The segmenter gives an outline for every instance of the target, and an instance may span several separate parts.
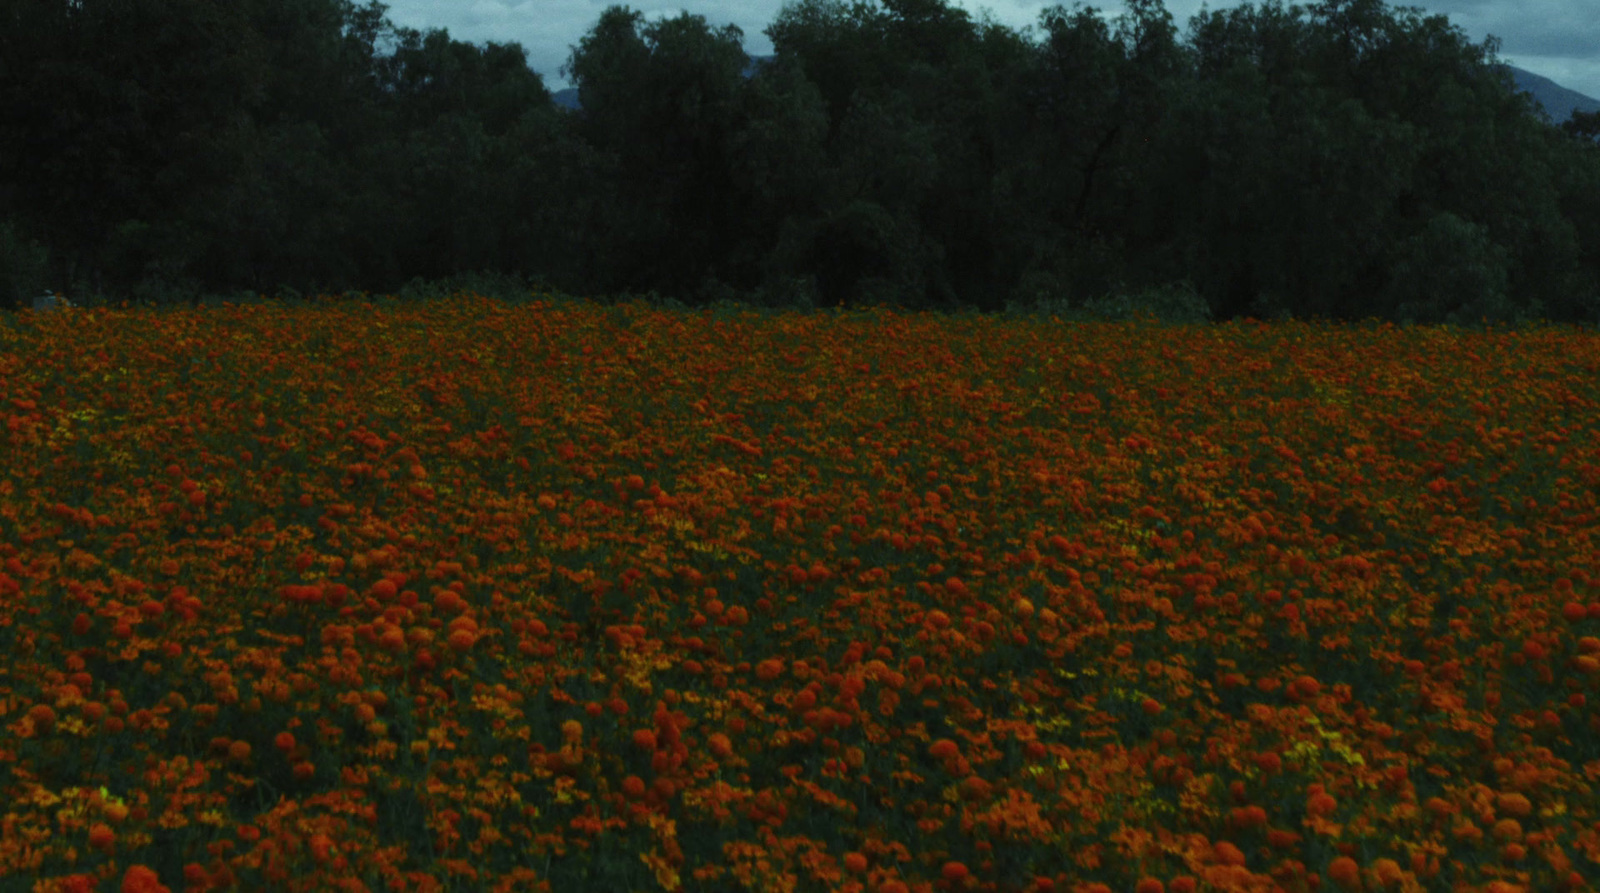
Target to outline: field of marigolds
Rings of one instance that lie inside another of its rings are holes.
[[[904,313],[724,314],[467,295],[451,301],[270,303],[173,309],[79,309],[0,316],[0,886],[5,891],[727,891],[1189,893],[1196,891],[1543,891],[1595,889],[1600,855],[1600,335],[1550,327],[1519,332],[1242,322],[1206,327],[929,317]]]

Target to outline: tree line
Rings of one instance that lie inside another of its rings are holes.
[[[1539,120],[1497,59],[1494,38],[1475,46],[1445,18],[1372,0],[1325,0],[1305,8],[1273,2],[1200,13],[1182,36],[1160,0],[1129,0],[1114,22],[1082,5],[1043,11],[1037,41],[937,0],[804,0],[786,5],[766,29],[776,56],[746,80],[742,30],[686,14],[649,24],[626,6],[607,7],[560,70],[579,86],[582,111],[559,109],[517,43],[476,45],[393,25],[375,0],[0,0],[0,307],[15,310],[44,288],[158,304],[220,294],[393,293],[407,284],[485,270],[568,295],[655,294],[695,307],[729,299],[766,307],[869,306],[990,313],[1020,306],[1101,307],[1111,296],[1171,318],[1600,323],[1600,115],[1578,114],[1558,127]]]

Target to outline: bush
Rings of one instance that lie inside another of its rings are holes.
[[[1041,291],[1030,292],[1034,295],[1031,303],[1006,302],[1006,316],[1058,317],[1066,321],[1081,322],[1122,322],[1144,319],[1167,325],[1198,325],[1207,323],[1212,319],[1210,307],[1186,279],[1129,293],[1114,294],[1089,300],[1079,307],[1072,307],[1067,298],[1051,296]],[[1036,289],[1051,277],[1045,273],[1043,278],[1027,284],[1030,289]]]
[[[1401,325],[1446,323],[1470,327],[1485,317],[1493,322],[1513,322],[1520,314],[1508,297],[1508,250],[1493,242],[1486,229],[1447,211],[1435,214],[1422,229],[1402,243],[1388,293],[1388,302]]]
[[[473,294],[513,303],[524,303],[532,300],[534,292],[541,290],[520,274],[508,274],[495,271],[477,271],[457,274],[430,282],[419,277],[411,280],[393,297],[402,302],[408,302],[446,299],[463,294]]]

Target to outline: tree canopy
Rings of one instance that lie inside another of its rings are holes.
[[[391,292],[410,281],[490,269],[577,296],[653,291],[693,306],[729,297],[766,306],[869,305],[990,312],[1045,299],[1077,306],[1108,295],[1180,293],[1213,320],[1250,316],[1434,322],[1600,322],[1600,114],[1547,125],[1497,62],[1494,39],[1475,46],[1445,18],[1372,0],[1324,0],[1302,8],[1274,2],[1200,13],[1181,30],[1159,0],[1130,0],[1111,22],[1090,6],[1052,7],[1041,13],[1037,41],[937,0],[801,0],[786,5],[766,29],[776,56],[746,79],[742,31],[687,14],[651,23],[626,6],[607,7],[561,68],[578,86],[582,111],[560,110],[516,43],[472,44],[392,25],[383,4],[332,0],[0,0],[0,272],[0,307],[14,309],[43,287],[144,300],[243,292]]]

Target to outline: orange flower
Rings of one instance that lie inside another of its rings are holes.
[[[1140,878],[1135,887],[1135,893],[1165,893],[1165,886],[1160,880],[1150,877]]]
[[[948,739],[939,739],[930,745],[928,751],[930,755],[938,759],[949,759],[959,755],[959,748],[956,743]]]
[[[653,750],[656,746],[656,736],[653,730],[647,729],[640,729],[633,732],[632,739],[634,745],[642,749]]]
[[[962,882],[968,875],[968,869],[963,863],[956,861],[948,861],[942,866],[941,875],[944,880],[952,884]]]
[[[388,627],[380,637],[379,641],[381,646],[385,649],[392,652],[399,652],[404,650],[406,646],[405,633],[398,627]]]
[[[845,868],[852,873],[860,873],[865,871],[868,866],[868,860],[864,855],[858,852],[850,852],[845,855],[843,860]]]
[[[1516,841],[1521,839],[1523,835],[1523,830],[1519,822],[1510,818],[1497,821],[1492,828],[1491,833],[1496,839],[1503,841]]]
[[[733,754],[731,739],[725,734],[718,732],[709,736],[708,745],[712,753],[720,759],[725,759]]]
[[[40,704],[30,708],[27,714],[37,734],[47,734],[53,729],[56,719],[56,715],[53,709],[47,705]]]
[[[1292,847],[1300,842],[1302,836],[1297,833],[1281,829],[1273,829],[1267,832],[1267,842],[1270,847],[1284,849]]]
[[[1359,890],[1361,886],[1360,870],[1358,864],[1351,858],[1347,856],[1340,856],[1332,861],[1329,865],[1327,871],[1328,876],[1334,883],[1347,890]]]
[[[583,734],[583,725],[576,720],[567,720],[561,725],[561,730],[564,741],[575,744],[581,741]]]
[[[624,794],[631,798],[636,799],[643,797],[646,790],[645,782],[638,775],[631,775],[623,780],[622,785]]]
[[[277,733],[274,739],[274,746],[282,752],[287,753],[293,750],[296,745],[296,739],[292,733],[285,731]]]
[[[1291,685],[1291,693],[1300,698],[1312,698],[1320,692],[1321,684],[1317,679],[1307,675],[1303,675],[1296,678]]]
[[[121,887],[121,893],[170,893],[170,889],[159,883],[159,878],[154,871],[143,865],[133,865],[125,872]]]
[[[98,850],[108,850],[115,842],[115,832],[107,825],[97,823],[90,828],[89,835],[89,845]]]
[[[1313,815],[1327,815],[1333,812],[1337,807],[1337,800],[1330,795],[1319,792],[1308,799],[1307,806],[1307,811]]]
[[[1237,828],[1252,828],[1266,823],[1268,817],[1263,807],[1256,805],[1234,808],[1231,813],[1230,824]]]
[[[1246,858],[1243,852],[1233,843],[1226,841],[1219,841],[1213,845],[1213,853],[1218,862],[1224,865],[1235,866],[1241,866],[1245,864]]]
[[[1398,885],[1403,879],[1403,872],[1399,864],[1394,859],[1380,858],[1373,863],[1373,872],[1385,886]]]
[[[1496,798],[1496,806],[1498,810],[1518,817],[1525,817],[1530,814],[1532,806],[1527,797],[1519,793],[1512,792],[1498,794]]]

